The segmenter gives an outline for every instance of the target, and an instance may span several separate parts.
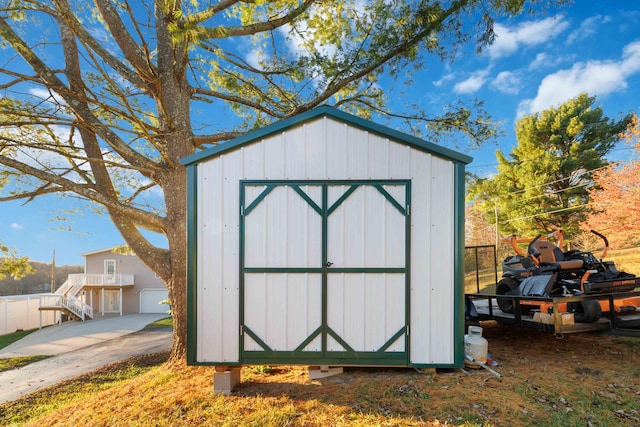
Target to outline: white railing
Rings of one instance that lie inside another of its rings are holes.
[[[79,287],[80,290],[85,286],[125,286],[134,284],[134,274],[115,274],[111,275],[103,274],[71,274],[67,280],[75,282],[73,288]],[[67,292],[67,294],[71,294],[73,292]]]
[[[46,311],[39,310],[39,308],[60,309],[67,309],[81,319],[93,318],[93,307],[87,304],[83,299],[78,297],[85,286],[94,287],[106,286],[113,287],[129,286],[134,284],[134,274],[117,274],[113,275],[95,274],[70,274],[64,284],[52,294],[19,295],[4,297],[0,297],[0,335],[13,332],[19,329],[30,329],[58,323],[54,310]]]
[[[88,317],[93,319],[93,308],[79,299],[69,295],[68,297],[63,297],[62,304],[65,308],[77,315],[78,317],[84,321]]]
[[[84,285],[84,274],[70,274],[65,282],[60,287],[55,293],[59,295],[65,295],[70,294],[74,296],[78,295]]]
[[[63,296],[55,294],[45,294],[40,296],[40,300],[39,307],[44,308],[62,308],[62,300]]]
[[[69,283],[69,286],[67,290],[63,292],[55,292],[63,295],[70,295],[75,297],[82,291],[84,284],[84,279],[83,274],[70,274],[67,279],[65,283]]]
[[[59,288],[53,293],[63,295],[67,293],[67,291],[74,285],[70,277],[74,275],[70,275],[60,288]]]
[[[70,295],[45,294],[40,296],[40,308],[59,309],[67,309],[83,321],[87,318],[93,318],[93,308],[80,299]]]

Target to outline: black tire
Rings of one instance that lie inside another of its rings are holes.
[[[592,323],[598,321],[602,315],[601,306],[597,300],[586,300],[578,302],[572,302],[567,304],[567,311],[574,314],[574,321],[577,323]]]
[[[502,278],[498,283],[496,287],[496,294],[501,295],[509,295],[513,293],[519,286],[519,282],[512,278]],[[501,311],[508,313],[514,313],[514,308],[513,299],[509,298],[497,298],[497,303]]]

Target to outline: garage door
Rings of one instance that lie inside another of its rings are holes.
[[[166,313],[170,309],[169,305],[165,304],[160,304],[160,302],[168,299],[168,291],[161,289],[143,289],[140,293],[140,313]]]
[[[409,266],[409,215],[410,185],[408,181],[332,181],[328,182],[246,181],[241,184],[241,314],[242,328],[241,353],[243,363],[271,363],[287,361],[302,363],[383,364],[406,364],[407,359]]]

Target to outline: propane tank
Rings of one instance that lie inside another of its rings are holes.
[[[465,358],[465,363],[472,365],[481,365],[487,363],[488,344],[487,340],[482,335],[483,327],[475,326],[469,326],[468,333],[464,337],[464,347],[465,355],[470,356],[472,360]]]

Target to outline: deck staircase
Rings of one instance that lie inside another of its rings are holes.
[[[79,274],[77,275],[70,275],[61,287],[53,293],[44,295],[40,297],[40,303],[39,310],[58,310],[78,320],[93,319],[93,307],[87,304],[79,297],[84,286],[84,276]]]

